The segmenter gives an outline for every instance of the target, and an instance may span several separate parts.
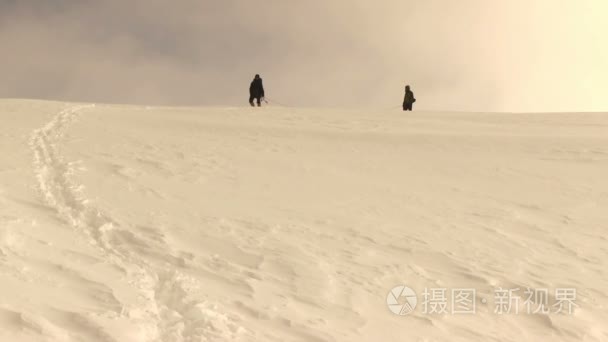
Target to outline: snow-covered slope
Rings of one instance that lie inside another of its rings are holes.
[[[511,114],[417,113],[271,108],[154,108],[1,100],[0,113],[0,341],[603,341],[608,340],[608,239],[608,114]],[[568,289],[576,289],[575,310],[528,315],[526,288],[548,293],[548,305],[558,304]],[[417,292],[418,306],[410,315],[394,315],[387,305],[390,290],[404,284]],[[458,289],[476,290],[474,314],[452,314],[452,298]],[[521,299],[518,312],[499,305],[501,290],[516,290]]]

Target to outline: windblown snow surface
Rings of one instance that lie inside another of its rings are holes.
[[[608,341],[608,114],[574,114],[406,113],[398,111],[352,111],[276,108],[157,108],[1,100],[0,113],[0,341],[423,341]],[[549,305],[558,301],[557,289],[576,289],[574,312],[526,313],[525,289],[548,289]],[[408,315],[395,315],[389,308],[392,288],[405,284],[417,293],[418,307]],[[476,311],[465,315],[452,312],[453,289],[476,289]],[[502,314],[496,311],[499,289],[520,289],[521,301]],[[446,302],[437,290],[434,297],[424,296],[425,289],[446,289]]]

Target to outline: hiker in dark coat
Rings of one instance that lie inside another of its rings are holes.
[[[413,105],[416,100],[414,96],[414,93],[410,90],[410,86],[409,85],[405,87],[405,95],[403,105],[403,110],[406,111],[412,111],[413,109]]]
[[[256,100],[258,108],[259,107],[261,106],[261,99],[265,97],[264,89],[262,80],[260,76],[261,75],[256,74],[254,79],[251,83],[249,91],[250,91],[250,95],[249,102],[252,107],[254,106],[254,100]]]

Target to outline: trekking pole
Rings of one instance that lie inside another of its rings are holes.
[[[272,103],[278,105],[282,107],[291,107],[286,105],[285,105],[275,101],[271,99],[269,99],[267,100],[271,102],[269,103]]]

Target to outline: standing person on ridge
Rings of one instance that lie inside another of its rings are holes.
[[[410,86],[408,84],[405,88],[405,95],[403,105],[403,110],[406,111],[412,111],[413,109],[413,105],[416,100],[414,96],[414,93],[410,90]]]
[[[263,86],[263,82],[259,74],[256,74],[254,79],[251,83],[249,90],[250,94],[249,102],[252,107],[254,106],[254,100],[256,100],[258,108],[259,107],[261,106],[261,99],[265,97],[264,87]]]

